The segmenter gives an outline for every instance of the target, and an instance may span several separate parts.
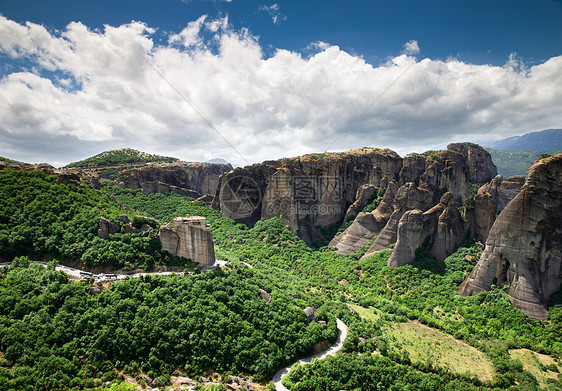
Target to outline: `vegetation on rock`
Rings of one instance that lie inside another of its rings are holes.
[[[66,168],[80,167],[81,168],[97,168],[125,164],[133,164],[153,162],[170,162],[179,160],[176,158],[150,154],[132,149],[128,148],[121,149],[113,150],[103,152],[87,159],[71,163],[66,166]]]

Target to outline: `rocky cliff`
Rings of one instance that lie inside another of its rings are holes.
[[[356,220],[358,224],[353,223],[344,233],[331,242],[332,246],[336,247],[338,252],[343,255],[356,251],[373,237],[378,235],[366,253],[363,258],[367,257],[378,251],[384,250],[397,241],[399,225],[401,219],[408,210],[419,209],[422,213],[440,202],[444,194],[449,193],[454,207],[460,207],[467,198],[471,184],[488,181],[495,177],[497,172],[489,153],[475,144],[465,143],[461,144],[450,144],[447,150],[441,151],[429,151],[423,154],[410,154],[405,157],[397,180],[398,190],[390,193],[394,198],[391,202],[381,203],[378,208],[385,208],[386,213],[382,215],[377,207],[372,216],[359,215]],[[447,246],[440,248],[438,244],[432,250],[441,254],[450,251]],[[389,216],[385,219],[375,218],[377,216]],[[457,220],[456,216],[452,216],[450,211],[448,216]],[[414,220],[417,215],[413,215],[408,218]],[[455,229],[459,230],[459,225],[455,222]],[[434,231],[438,232],[436,226]]]
[[[370,240],[384,228],[394,210],[393,201],[396,194],[399,188],[396,182],[394,181],[389,183],[381,201],[377,208],[373,212],[367,213],[360,212],[349,227],[342,233],[333,238],[329,245],[336,248],[336,252],[341,255],[353,253],[362,247],[368,244]]]
[[[547,304],[551,295],[559,289],[562,278],[561,260],[562,254],[562,153],[553,157],[542,159],[531,165],[527,172],[525,183],[521,191],[505,208],[498,217],[490,231],[484,252],[471,274],[459,287],[459,294],[464,296],[473,295],[489,289],[493,283],[509,286],[508,294],[515,306],[533,318],[545,319],[547,315]]]
[[[223,215],[245,223],[254,224],[257,220],[280,216],[285,224],[304,240],[310,244],[322,238],[321,230],[331,227],[341,222],[348,208],[356,199],[357,191],[362,185],[369,184],[378,189],[396,178],[402,166],[402,159],[393,151],[367,148],[347,152],[316,154],[258,164],[234,170],[222,176],[213,205],[221,210]]]
[[[520,192],[524,181],[524,177],[516,176],[504,180],[500,174],[491,181],[480,187],[476,195],[466,200],[464,211],[464,219],[467,223],[471,236],[480,241],[485,242],[496,217],[515,196]]]
[[[207,225],[204,217],[192,216],[174,218],[173,222],[161,227],[159,239],[163,250],[167,251],[172,255],[192,260],[202,266],[211,266],[215,263],[214,246],[210,230]]]
[[[439,203],[425,212],[418,209],[406,211],[401,218],[398,225],[396,245],[388,262],[388,266],[393,267],[403,266],[414,259],[416,250],[424,244],[438,260],[442,260],[453,251],[456,246],[465,238],[465,231],[459,211],[456,207],[452,194],[448,192],[444,194]]]
[[[169,192],[171,191],[179,194],[197,198],[205,194],[213,194],[216,192],[220,175],[231,170],[232,166],[223,164],[193,163],[178,162],[167,164],[156,164],[139,168],[128,169],[120,173],[118,182],[123,188],[137,189],[141,188],[146,192],[150,193]]]

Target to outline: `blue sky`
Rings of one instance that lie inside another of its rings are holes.
[[[106,24],[116,26],[136,20],[165,31],[179,31],[189,22],[204,14],[212,16],[227,15],[234,28],[247,28],[255,35],[259,35],[261,45],[266,48],[282,48],[302,52],[311,42],[322,41],[339,46],[344,50],[361,55],[370,63],[375,64],[398,52],[405,41],[417,40],[422,48],[422,55],[435,59],[453,57],[476,64],[502,65],[514,51],[529,63],[541,62],[560,53],[562,46],[562,2],[553,0],[439,1],[367,1],[363,0],[337,1],[316,0],[294,1],[214,0],[178,0],[60,1],[1,0],[0,14],[21,23],[29,21],[62,30],[70,21],[80,21],[91,28],[101,28]],[[281,17],[275,25],[271,15],[262,8],[278,3]]]
[[[332,148],[338,150],[369,145],[395,148],[400,153],[438,146],[466,137],[480,141],[562,126],[562,118],[552,110],[560,105],[560,56],[562,52],[562,2],[552,0],[518,1],[256,1],[252,0],[48,1],[1,0],[0,53],[0,108],[9,120],[0,125],[0,155],[32,161],[45,160],[59,165],[109,148],[127,146],[199,161],[219,155],[238,164]],[[139,63],[138,44],[149,57]],[[349,104],[349,110],[334,114],[335,109]],[[106,64],[92,65],[96,58],[105,58]],[[32,142],[40,137],[48,148]],[[123,54],[131,50],[131,57],[125,62]],[[146,117],[141,123],[134,123],[139,116]],[[115,28],[109,35],[106,25]],[[115,95],[106,92],[115,86]],[[170,109],[166,118],[159,114]]]

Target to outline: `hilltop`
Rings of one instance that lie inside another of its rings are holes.
[[[128,164],[140,164],[154,162],[169,162],[178,161],[178,158],[162,156],[148,153],[128,148],[123,148],[121,149],[106,151],[86,159],[68,164],[65,168],[97,168]]]

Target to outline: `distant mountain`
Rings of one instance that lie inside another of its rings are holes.
[[[526,171],[530,164],[539,159],[543,154],[554,155],[562,152],[562,150],[534,151],[522,149],[504,150],[500,150],[489,148],[484,148],[491,154],[492,159],[498,170],[498,173],[507,178],[516,175],[525,175]]]
[[[492,148],[498,150],[508,150],[521,149],[533,151],[541,151],[562,150],[562,129],[549,129],[541,131],[528,133],[521,136],[516,136],[503,139],[489,144],[486,147]]]
[[[230,163],[225,160],[221,158],[214,158],[209,160],[205,163],[223,164],[227,165],[230,164]]]
[[[83,168],[96,168],[121,165],[134,164],[141,164],[151,162],[170,162],[180,160],[176,158],[157,155],[147,153],[128,148],[106,151],[92,157],[76,162],[71,163],[66,166],[66,168],[80,167]]]

